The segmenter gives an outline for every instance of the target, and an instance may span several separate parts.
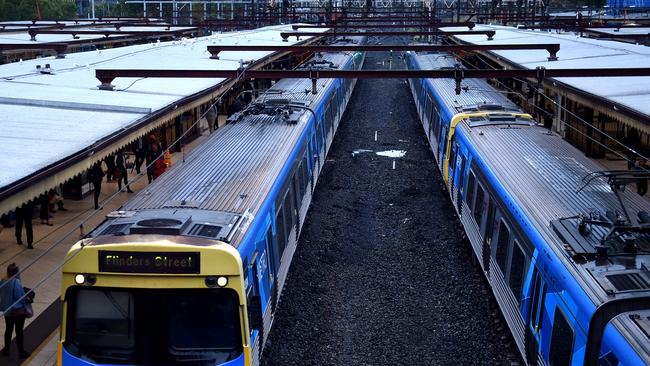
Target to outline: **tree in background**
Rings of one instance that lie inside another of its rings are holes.
[[[74,0],[39,0],[42,18],[47,20],[52,19],[72,19],[77,18],[77,8],[76,4]]]
[[[25,20],[32,20],[36,18],[35,10],[36,0],[0,0],[0,21]],[[42,19],[52,20],[61,19],[70,19],[77,18],[77,8],[74,0],[38,0],[39,2]]]

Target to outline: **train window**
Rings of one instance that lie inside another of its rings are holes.
[[[78,287],[69,295],[66,348],[76,356],[81,357],[89,364],[159,364],[161,360],[167,360],[172,364],[182,364],[189,359],[219,359],[227,361],[237,357],[242,351],[242,344],[239,311],[239,297],[233,289],[128,289],[82,288]],[[157,332],[151,333],[152,328]]]
[[[464,193],[464,179],[465,161],[465,157],[461,154],[460,153],[460,149],[459,152],[460,161],[459,168],[459,175],[458,186],[460,191]]]
[[[285,234],[286,241],[288,244],[288,238],[294,225],[294,204],[292,194],[292,190],[290,189],[285,195],[283,206],[284,210]]]
[[[559,307],[556,308],[550,346],[549,359],[551,366],[570,365],[571,362],[574,338],[574,332]]]
[[[286,241],[285,226],[284,222],[283,215],[284,210],[282,204],[277,208],[278,210],[276,216],[276,237],[278,249],[278,257],[281,258],[283,253],[286,246]]]
[[[473,214],[474,212],[474,217],[479,228],[481,227],[482,220],[484,208],[484,203],[485,193],[483,189],[480,184],[478,186],[477,184],[476,200],[474,205]]]
[[[293,187],[293,189],[296,193],[296,197],[295,197],[297,209],[298,210],[300,209],[302,202],[303,195],[302,184],[302,175],[301,173],[302,167],[299,167],[296,171],[293,177],[292,183]]]
[[[440,130],[441,124],[441,122],[437,106],[437,104],[434,109],[435,111],[433,122],[432,121],[434,128],[434,136],[438,136]]]
[[[325,151],[324,150],[324,143],[321,125],[317,120],[316,135],[316,137],[318,154],[320,154],[321,150]]]
[[[455,168],[456,159],[457,147],[455,143],[455,136],[454,138],[454,142],[453,140],[452,143],[448,166],[449,180],[449,181],[453,187],[453,185]]]
[[[468,182],[468,189],[466,197],[466,203],[471,212],[473,208],[473,202],[475,189],[476,181],[474,173],[470,170]]]
[[[505,275],[509,247],[510,237],[510,232],[508,227],[503,220],[501,220],[499,226],[497,245],[495,258],[498,265],[504,275]]]
[[[126,291],[84,289],[76,292],[74,300],[74,325],[72,329],[74,344],[83,349],[97,347],[106,348],[129,349],[135,347],[135,337],[133,333],[134,307],[133,294]]]
[[[536,328],[541,326],[542,319],[543,315],[543,311],[539,310],[543,309],[546,286],[541,273],[536,269],[535,269],[537,276],[535,282],[533,295],[531,305],[531,311],[530,322],[532,326]],[[540,305],[540,296],[542,300]]]
[[[305,156],[301,165],[301,173],[303,178],[302,181],[302,195],[304,196],[305,192],[307,191],[307,187],[309,183],[310,178],[309,177],[308,160],[307,156]]]
[[[448,140],[447,132],[447,126],[441,126],[440,134],[438,138],[439,144],[439,158],[440,160],[444,160],[444,156],[446,153],[447,144]]]
[[[493,231],[495,224],[495,215],[496,207],[493,199],[489,195],[488,198],[487,209],[486,211],[488,216],[487,217],[485,225],[482,229],[482,233],[485,240],[488,241],[492,239]]]
[[[510,270],[509,277],[509,285],[518,302],[521,303],[522,288],[521,290],[523,280],[526,263],[526,258],[523,252],[520,247],[519,242],[515,239],[512,251]]]

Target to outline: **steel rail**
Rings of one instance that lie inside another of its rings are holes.
[[[212,54],[211,58],[215,59],[219,58],[219,53],[223,51],[269,51],[274,52],[281,51],[304,52],[334,52],[357,51],[404,51],[427,52],[471,51],[513,50],[545,50],[549,52],[548,60],[553,61],[557,60],[557,53],[560,49],[560,44],[493,44],[485,45],[464,44],[460,45],[347,45],[343,46],[339,45],[326,45],[304,46],[289,45],[285,46],[273,45],[211,45],[207,46],[207,50]]]

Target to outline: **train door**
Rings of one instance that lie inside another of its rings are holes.
[[[264,337],[264,328],[262,300],[261,298],[258,271],[258,252],[255,252],[251,258],[251,262],[249,265],[250,272],[251,274],[247,288],[247,300],[250,329],[251,344],[254,344],[256,339],[258,343],[258,354],[261,355],[263,347]]]
[[[277,275],[279,268],[279,258],[273,235],[272,228],[269,226],[265,235],[265,245],[267,253],[268,253],[269,273],[270,300],[272,308],[272,312],[274,313],[277,305],[277,298],[278,294],[277,285]]]
[[[542,330],[542,322],[544,314],[544,308],[546,289],[546,284],[539,270],[534,266],[530,285],[529,296],[526,300],[528,312],[525,338],[526,358],[529,365],[534,366],[538,364],[538,354],[541,353],[540,347]]]
[[[494,232],[496,211],[496,206],[494,200],[490,197],[488,197],[487,216],[484,228],[482,257],[483,265],[483,269],[487,272],[489,271],[489,267],[491,254],[491,244]]]
[[[299,236],[299,231],[301,226],[300,219],[300,214],[302,203],[303,198],[301,190],[301,178],[302,171],[300,165],[295,171],[292,181],[290,184],[290,190],[293,190],[293,195],[295,207],[295,212],[296,234],[296,241]]]
[[[462,213],[462,198],[464,194],[464,183],[465,167],[466,161],[465,157],[459,149],[458,154],[458,158],[459,162],[458,167],[458,189],[457,200],[456,204],[460,216]]]
[[[455,137],[452,143],[448,168],[448,180],[450,192],[454,192],[454,178],[456,158],[457,148],[455,141]],[[456,202],[455,201],[455,195],[454,197],[452,193],[452,203]]]
[[[440,133],[438,137],[438,162],[441,168],[444,167],[444,155],[446,147],[447,137],[447,126],[443,125],[442,127],[441,125]]]
[[[311,175],[312,191],[314,188],[314,180],[320,169],[320,157],[318,151],[317,137],[317,133],[315,131],[311,136],[310,141],[309,148],[311,159]]]

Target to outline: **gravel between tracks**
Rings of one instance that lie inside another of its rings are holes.
[[[495,312],[488,288],[466,242],[460,236],[461,225],[454,215],[417,116],[410,92],[404,80],[359,80],[334,142],[316,189],[310,212],[304,227],[265,352],[263,364],[268,365],[508,365],[513,358],[512,339]],[[359,150],[407,150],[405,157],[395,159],[364,152],[353,158],[352,151]],[[389,59],[388,53],[367,53],[365,69],[382,68],[381,61]]]

